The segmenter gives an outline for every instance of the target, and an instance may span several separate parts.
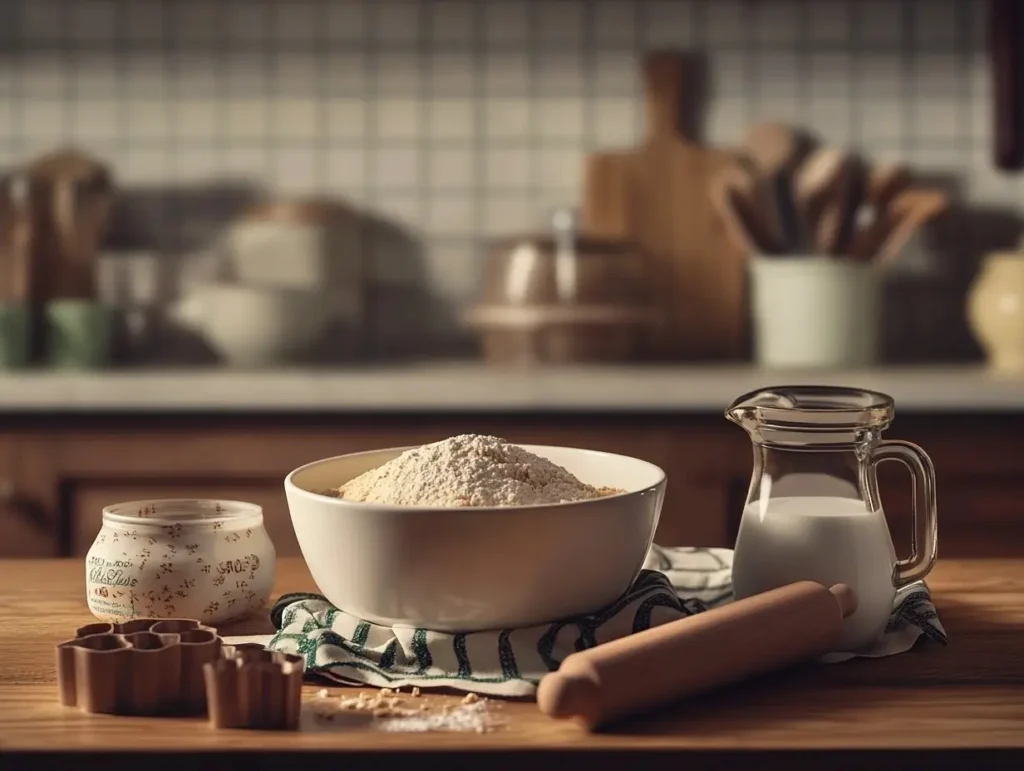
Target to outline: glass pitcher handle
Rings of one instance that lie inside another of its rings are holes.
[[[921,448],[912,443],[899,440],[883,440],[872,452],[871,462],[872,468],[885,461],[892,460],[900,462],[910,471],[913,478],[913,512],[914,526],[911,555],[907,558],[897,562],[894,573],[894,585],[899,588],[924,578],[932,569],[937,558],[937,512],[934,469],[930,458]]]

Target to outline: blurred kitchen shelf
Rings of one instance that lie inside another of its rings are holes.
[[[618,366],[550,368],[530,371],[496,368],[470,363],[438,363],[403,366],[322,370],[299,369],[258,372],[221,370],[124,370],[89,373],[25,372],[0,374],[0,413],[102,412],[331,413],[575,413],[598,412],[643,413],[719,413],[737,395],[772,384],[799,383],[855,386],[882,391],[894,397],[901,412],[1024,412],[1024,378],[999,377],[979,367],[959,366],[900,367],[848,372],[814,372],[766,371],[747,366]]]

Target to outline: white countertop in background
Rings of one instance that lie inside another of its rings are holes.
[[[101,411],[333,412],[610,411],[641,412],[719,412],[737,395],[772,384],[808,383],[855,386],[883,391],[895,397],[898,410],[979,411],[1024,411],[1024,378],[997,377],[977,367],[910,367],[833,373],[769,372],[749,367],[579,367],[521,371],[490,368],[476,363],[323,370],[240,371],[144,370],[91,373],[0,373],[0,412]]]

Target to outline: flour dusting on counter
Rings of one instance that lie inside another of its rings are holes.
[[[506,725],[505,721],[498,719],[493,711],[501,705],[470,692],[459,703],[418,703],[421,689],[413,688],[410,695],[413,699],[412,704],[401,691],[384,688],[374,695],[361,692],[354,696],[342,696],[336,699],[331,697],[327,689],[322,689],[312,703],[313,713],[323,720],[332,721],[345,712],[367,713],[373,716],[374,727],[382,731],[400,733],[452,732],[487,733]]]
[[[563,468],[518,446],[492,436],[466,434],[408,450],[396,458],[351,480],[330,493],[346,500],[400,506],[443,507],[503,507],[554,504],[588,500],[622,492],[613,488],[591,486],[582,482]]]

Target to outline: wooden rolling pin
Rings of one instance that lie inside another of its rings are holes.
[[[591,731],[630,715],[830,652],[839,639],[843,620],[856,610],[857,600],[852,588],[838,583],[830,589],[814,582],[799,582],[569,655],[557,670],[541,679],[536,699],[542,713],[555,718],[576,718]]]

